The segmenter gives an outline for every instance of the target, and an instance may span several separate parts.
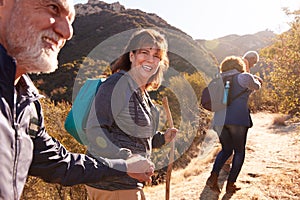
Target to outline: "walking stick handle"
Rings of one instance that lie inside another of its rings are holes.
[[[175,139],[174,138],[171,142],[171,149],[169,153],[169,162],[167,170],[166,179],[166,200],[169,200],[170,198],[170,183],[171,179],[172,167],[174,159],[175,141],[174,141]],[[170,128],[174,127],[172,116],[169,108],[168,99],[167,97],[163,97],[162,102],[164,109],[166,113],[167,121],[169,129]]]
[[[166,113],[166,116],[169,129],[170,128],[174,127],[173,121],[169,106],[168,102],[168,98],[167,97],[163,97],[162,102],[164,109]]]

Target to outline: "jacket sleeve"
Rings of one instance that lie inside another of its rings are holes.
[[[259,90],[261,88],[261,84],[257,78],[255,78],[255,76],[249,73],[242,73],[238,75],[238,82],[242,87],[247,88],[251,90]]]
[[[110,131],[114,123],[114,115],[112,109],[112,104],[114,104],[115,113],[119,113],[124,106],[125,101],[123,96],[124,92],[118,92],[118,99],[112,101],[112,95],[114,91],[115,81],[110,79],[103,83],[100,87],[97,93],[94,101],[88,118],[86,130],[88,141],[89,141],[88,148],[89,153],[93,155],[99,155],[110,158],[121,158],[126,159],[133,154],[130,149],[124,148],[120,148],[119,142],[119,138],[116,138]]]
[[[47,182],[55,183],[59,183],[63,185],[68,186],[78,184],[91,183],[100,181],[102,178],[113,175],[123,175],[127,172],[127,167],[125,161],[120,159],[107,159],[99,157],[97,160],[83,154],[72,153],[65,149],[63,145],[55,139],[48,135],[45,130],[41,130],[40,135],[33,139],[34,147],[33,156],[33,160],[29,171],[29,175],[36,176],[41,178]]]
[[[127,166],[125,160],[119,159],[108,159],[100,157],[95,157],[95,159],[83,154],[73,153],[69,152],[62,144],[47,133],[44,126],[44,119],[40,105],[37,101],[38,105],[36,106],[39,120],[38,129],[32,138],[33,146],[34,144],[33,153],[33,159],[29,171],[29,175],[35,176],[39,177],[48,182],[57,183],[68,186],[77,184],[92,183],[101,181],[105,177],[109,176],[124,175],[127,170]]]

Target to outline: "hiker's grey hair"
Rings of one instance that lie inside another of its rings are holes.
[[[249,58],[254,58],[252,57],[256,58],[257,62],[259,61],[259,54],[255,51],[247,51],[242,58],[246,59]]]

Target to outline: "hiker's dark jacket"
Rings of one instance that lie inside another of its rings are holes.
[[[27,75],[23,75],[15,86],[14,85],[16,66],[15,60],[9,56],[3,46],[0,43],[0,142],[0,199],[8,200],[13,199],[15,200],[20,198],[28,174],[29,175],[36,176],[41,178],[48,182],[59,183],[67,186],[81,183],[96,182],[100,180],[105,176],[116,175],[122,175],[125,173],[114,169],[126,170],[126,163],[122,160],[115,160],[99,159],[98,162],[88,156],[80,154],[71,154],[56,140],[47,134],[45,129],[43,116],[39,100],[41,97],[30,79]],[[107,167],[108,164],[116,169]]]
[[[126,158],[133,154],[138,154],[150,159],[152,148],[158,148],[165,144],[164,135],[157,131],[159,116],[158,111],[147,93],[143,96],[135,81],[124,71],[121,71],[112,75],[100,85],[90,112],[87,124],[87,137],[89,141],[88,148],[89,155],[98,156],[102,156],[110,158]],[[121,190],[142,188],[143,184],[132,178],[127,175],[107,178],[96,184],[88,184],[89,186],[105,190]]]
[[[261,85],[259,81],[251,74],[246,72],[240,74],[236,69],[222,73],[222,76],[229,76],[234,75],[233,82],[230,87],[230,92],[232,97],[237,96],[242,92],[245,91],[245,92],[233,101],[231,103],[226,109],[221,110],[214,113],[213,126],[233,125],[249,127],[252,127],[252,121],[249,110],[248,106],[248,102],[249,96],[254,90],[260,89]]]

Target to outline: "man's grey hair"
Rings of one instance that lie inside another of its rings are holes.
[[[259,54],[255,51],[248,51],[244,54],[243,58],[245,59],[249,58],[253,58],[253,57],[257,59],[257,63],[259,60]]]

